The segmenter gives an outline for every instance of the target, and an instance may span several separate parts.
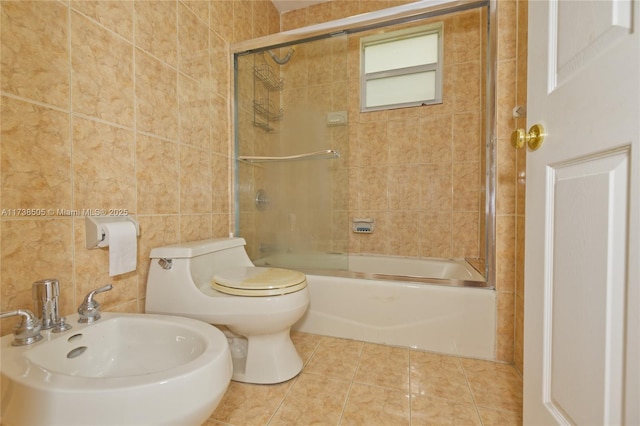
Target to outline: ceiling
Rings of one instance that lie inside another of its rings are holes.
[[[325,2],[330,0],[272,0],[272,2],[278,10],[281,13],[292,10],[304,8],[312,5]]]

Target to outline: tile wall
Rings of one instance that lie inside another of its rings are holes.
[[[524,152],[517,154],[510,144],[510,134],[516,124],[525,125],[512,119],[512,108],[518,104],[526,104],[526,0],[497,0],[498,37],[497,68],[497,163],[496,214],[497,324],[496,359],[509,362],[519,359],[517,367],[521,370],[522,360],[523,275],[524,183],[517,178],[524,170]],[[427,177],[441,183],[442,193],[446,194],[446,212],[423,210],[424,223],[430,223],[423,229],[417,229],[414,215],[403,218],[394,217],[400,213],[387,210],[385,216],[407,228],[401,235],[405,235],[402,245],[395,241],[398,235],[390,230],[385,239],[369,246],[364,238],[349,243],[364,251],[389,253],[389,248],[401,246],[408,250],[404,255],[429,255],[433,247],[413,236],[439,229],[449,229],[449,233],[437,233],[431,236],[438,246],[445,246],[453,256],[478,254],[478,217],[483,207],[473,206],[477,199],[479,173],[470,171],[478,168],[478,159],[464,157],[469,153],[464,146],[456,145],[451,135],[454,129],[466,128],[453,125],[454,119],[466,119],[466,124],[474,123],[473,118],[465,115],[440,116],[446,123],[430,122],[411,115],[411,108],[402,113],[390,112],[378,120],[368,121],[362,113],[357,124],[350,127],[349,139],[367,144],[383,136],[379,144],[387,160],[392,152],[391,136],[403,135],[406,141],[437,130],[426,126],[440,126],[440,134],[444,133],[448,144],[445,149],[450,158],[448,165],[431,168],[435,173],[446,166],[446,173]],[[349,178],[368,183],[371,176],[383,188],[380,196],[382,201],[373,205],[396,205],[389,196],[394,193],[403,195],[402,200],[409,203],[420,198],[420,186],[396,186],[408,181],[418,182],[428,176],[418,176],[412,162],[420,153],[414,151],[392,166],[392,175],[371,171],[371,158],[361,162],[356,159]],[[282,18],[282,27],[286,30],[398,5],[398,2],[382,1],[337,2],[333,1],[285,13]],[[351,193],[350,207],[359,213],[372,210],[369,197],[357,189]],[[466,188],[462,180],[473,179],[477,187]],[[456,196],[469,191],[471,203]],[[409,152],[406,146],[394,152],[400,156]],[[463,43],[458,55],[463,58],[466,51]],[[460,232],[460,239],[456,241],[455,232]],[[456,212],[456,203],[464,208]],[[464,238],[470,235],[474,235],[473,241]],[[519,285],[516,298],[516,276]],[[473,219],[465,220],[472,213]]]
[[[484,42],[482,10],[476,9],[432,19],[426,22],[442,21],[444,26],[443,104],[383,111],[361,113],[359,83],[360,39],[372,33],[366,32],[359,37],[349,38],[349,113],[352,120],[349,127],[350,163],[349,173],[350,189],[349,217],[371,217],[377,220],[374,234],[350,234],[350,252],[445,258],[480,258],[484,240],[480,224],[484,217],[484,207],[481,201],[484,185],[481,163],[484,149],[483,127],[484,117]]]
[[[160,245],[228,235],[232,218],[230,202],[230,72],[229,43],[279,31],[279,14],[270,1],[64,1],[1,1],[1,59],[0,238],[0,311],[32,307],[31,282],[52,276],[61,280],[61,314],[73,314],[86,292],[110,282],[115,289],[99,296],[104,308],[112,311],[143,312],[149,249]],[[111,278],[108,274],[108,251],[104,249],[85,249],[84,209],[124,209],[141,223],[137,271]],[[10,332],[16,320],[2,320],[2,335]]]

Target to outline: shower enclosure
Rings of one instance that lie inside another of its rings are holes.
[[[480,272],[484,286],[493,287],[494,203],[493,150],[494,119],[494,40],[490,28],[494,6],[488,1],[419,2],[239,43],[233,46],[235,87],[235,232],[246,239],[248,253],[255,263],[300,269],[318,274],[349,270],[350,257],[361,254],[422,259],[429,258],[462,260]],[[437,23],[443,26],[443,86],[441,103],[393,109],[362,112],[360,105],[360,58],[362,37]]]

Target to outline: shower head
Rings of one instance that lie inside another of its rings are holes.
[[[271,57],[277,64],[282,65],[286,64],[291,58],[292,57],[295,50],[294,48],[290,48],[286,55],[282,58],[279,57],[271,51],[269,49],[267,52]]]

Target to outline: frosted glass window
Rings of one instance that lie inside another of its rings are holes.
[[[361,111],[367,111],[442,103],[442,23],[434,24],[366,37],[361,40]]]
[[[376,79],[367,81],[366,86],[366,90],[368,94],[366,107],[374,107],[384,105],[396,105],[406,103],[421,103],[426,101],[435,99],[435,71]]]
[[[365,66],[365,73],[370,73],[395,69],[430,64],[438,62],[438,34],[429,34],[419,36],[371,45],[366,47]]]

